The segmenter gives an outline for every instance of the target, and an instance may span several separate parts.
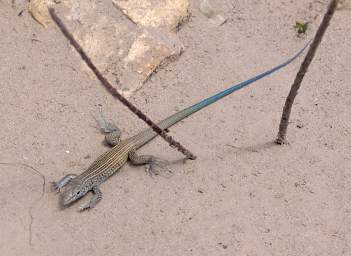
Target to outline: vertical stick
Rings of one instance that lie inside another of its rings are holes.
[[[279,127],[279,131],[277,137],[275,141],[278,144],[287,144],[286,135],[290,116],[293,103],[296,96],[301,85],[301,83],[307,71],[309,66],[312,61],[316,51],[328,26],[333,15],[336,9],[339,0],[331,0],[331,1],[320,25],[317,31],[314,39],[296,76],[294,82],[291,87],[288,97],[286,99]]]

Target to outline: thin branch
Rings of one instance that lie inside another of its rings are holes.
[[[288,96],[286,99],[279,127],[279,131],[277,137],[275,141],[278,144],[287,144],[286,135],[290,116],[293,103],[300,87],[303,79],[313,58],[326,30],[335,11],[338,4],[338,0],[331,0],[331,1],[320,25],[317,31],[309,50],[306,55],[304,61],[303,61],[292,85]]]
[[[146,123],[158,134],[168,142],[171,147],[175,147],[189,159],[196,160],[196,156],[194,155],[188,150],[170,136],[155,123],[142,112],[134,105],[121,95],[106,79],[92,62],[82,48],[70,33],[66,27],[60,19],[55,13],[54,9],[49,8],[49,12],[54,21],[60,29],[65,36],[67,38],[77,51],[88,66],[93,72],[101,83],[113,96],[119,100],[128,108],[141,119]]]

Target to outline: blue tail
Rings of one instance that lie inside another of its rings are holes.
[[[296,59],[309,45],[312,40],[310,40],[304,47],[291,58],[283,63],[267,71],[253,77],[241,83],[234,85],[231,87],[210,97],[203,100],[170,116],[162,121],[158,123],[159,127],[162,129],[166,129],[178,122],[198,111],[232,93],[247,86],[252,83],[271,74],[280,69],[286,66]],[[132,138],[136,143],[137,147],[141,146],[152,139],[157,135],[152,129],[148,129]]]
[[[312,40],[310,40],[305,46],[290,59],[283,63],[267,71],[253,77],[245,81],[231,87],[210,97],[203,100],[187,108],[187,110],[191,111],[190,115],[191,114],[209,105],[238,90],[243,88],[256,81],[271,74],[280,69],[286,66],[296,59],[309,45]]]

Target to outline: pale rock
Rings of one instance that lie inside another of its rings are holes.
[[[32,0],[31,2],[30,0],[28,7],[28,11],[36,21],[45,27],[51,22],[51,19],[48,10],[48,1],[46,0]]]
[[[172,60],[180,55],[183,51],[183,47],[175,33],[164,30],[164,29],[149,28],[144,30],[142,34],[138,36],[130,48],[128,54],[124,59],[124,62],[127,67],[126,71],[121,78],[122,83],[128,83],[128,89],[123,91],[125,94],[129,94],[134,91],[140,88],[141,86],[159,66],[171,59]]]
[[[174,28],[187,14],[188,1],[162,1],[153,3],[149,0],[148,3],[153,6],[152,11],[143,14],[149,18],[142,21],[151,26],[138,26],[126,19],[123,13],[116,8],[113,8],[113,3],[81,0],[61,0],[59,4],[55,4],[52,0],[48,0],[53,4],[57,14],[62,20],[68,29],[95,65],[110,82],[115,87],[123,94],[127,97],[142,86],[143,84],[158,67],[168,61],[173,59],[181,54],[183,47],[175,33],[169,29]],[[39,15],[32,15],[44,25],[48,22],[43,18],[47,13],[47,9],[45,0],[31,0],[32,6],[38,6],[37,10],[42,10],[43,16]],[[88,68],[83,61],[77,59],[81,64],[82,68],[94,79],[94,75]],[[135,3],[135,1],[125,1],[123,2]],[[147,1],[141,6],[145,7]],[[164,8],[168,9],[163,14]],[[156,27],[157,23],[162,27]],[[160,4],[162,2],[168,5]],[[73,53],[75,51],[72,46]]]
[[[147,27],[165,27],[172,30],[178,27],[181,22],[188,18],[188,13],[189,1],[187,0],[123,0],[112,0],[115,5],[136,24]]]

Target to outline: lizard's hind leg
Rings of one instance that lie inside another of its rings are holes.
[[[160,173],[155,168],[155,167],[159,167],[163,170],[165,170],[170,173],[173,173],[166,167],[169,163],[168,161],[164,160],[161,159],[151,155],[138,155],[135,150],[132,150],[129,154],[129,159],[133,165],[141,165],[146,164],[146,171],[150,176],[155,175],[159,175]]]

